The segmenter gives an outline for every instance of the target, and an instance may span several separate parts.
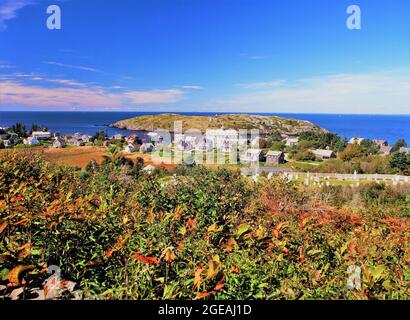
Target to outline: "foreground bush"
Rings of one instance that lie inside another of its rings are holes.
[[[201,167],[176,168],[175,174],[162,172],[150,176],[138,173],[132,164],[109,160],[103,165],[91,165],[84,171],[52,166],[39,157],[28,154],[7,153],[0,160],[0,268],[4,283],[10,282],[9,272],[25,266],[33,274],[44,272],[47,265],[59,265],[64,278],[79,283],[83,290],[106,299],[404,299],[410,298],[410,241],[409,198],[407,189],[397,190],[384,186],[367,186],[353,194],[351,189],[309,189],[277,179],[256,183],[243,179],[238,173],[225,170],[211,171]],[[348,267],[355,264],[361,268],[361,290],[349,290],[346,285]],[[24,285],[22,278],[12,285]]]

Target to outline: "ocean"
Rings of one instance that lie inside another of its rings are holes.
[[[260,115],[272,115],[302,120],[306,120],[346,138],[350,138],[354,136],[358,136],[370,139],[385,139],[392,145],[397,139],[404,138],[410,145],[410,115],[359,115],[337,114],[306,114],[266,113]],[[141,115],[154,114],[159,114],[154,112],[41,112],[24,112],[0,111],[0,126],[10,126],[18,122],[24,123],[28,129],[33,124],[43,125],[53,132],[58,132],[62,134],[70,134],[78,132],[91,135],[95,134],[98,130],[105,130],[109,136],[119,133],[130,134],[131,132],[108,127],[107,125],[125,119]],[[181,113],[188,115],[213,115],[216,113]]]

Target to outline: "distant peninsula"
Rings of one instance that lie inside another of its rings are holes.
[[[305,120],[298,120],[273,116],[254,115],[244,114],[229,114],[209,116],[193,116],[178,114],[157,114],[155,115],[148,115],[138,116],[130,119],[122,120],[110,125],[110,127],[121,129],[143,131],[154,131],[158,129],[163,129],[174,132],[174,124],[177,120],[182,122],[182,131],[184,132],[189,129],[196,129],[204,132],[209,129],[235,129],[233,130],[245,129],[249,130],[256,129],[260,130],[260,134],[269,135],[276,133],[284,137],[297,136],[304,132],[327,132],[326,130]]]

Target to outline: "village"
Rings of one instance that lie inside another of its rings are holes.
[[[291,136],[279,138],[272,144],[267,143],[267,137],[254,136],[231,129],[207,129],[204,134],[200,132],[191,133],[187,132],[174,134],[165,140],[161,130],[137,134],[137,132],[129,135],[118,134],[108,137],[104,131],[97,132],[94,136],[78,133],[70,135],[61,135],[57,133],[53,133],[41,126],[33,125],[32,130],[28,134],[21,130],[22,124],[17,124],[11,128],[0,126],[0,148],[27,148],[40,146],[58,149],[74,147],[94,146],[107,147],[114,145],[121,150],[124,155],[150,154],[158,163],[175,163],[182,160],[189,164],[223,164],[227,163],[240,166],[244,176],[253,176],[263,174],[271,175],[280,173],[289,175],[294,170],[286,164],[291,163],[304,163],[313,166],[338,157],[341,151],[333,150],[329,144],[322,148],[308,148],[304,146],[301,151],[297,149],[306,144],[306,141],[301,141],[301,136]],[[387,140],[369,140],[359,137],[354,137],[343,142],[344,146],[360,146],[366,143],[374,149],[373,153],[383,157],[396,153],[410,155],[410,150],[404,142],[399,147],[389,146]],[[150,166],[150,171],[156,168]]]

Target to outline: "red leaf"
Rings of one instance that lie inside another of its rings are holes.
[[[235,266],[234,265],[231,269],[231,272],[236,274],[240,274],[240,272],[241,272],[239,268]]]
[[[193,233],[195,228],[197,224],[197,222],[193,219],[190,217],[189,217],[187,222],[188,226],[190,232]]]
[[[9,223],[5,222],[0,226],[0,234],[7,228],[8,224]]]
[[[224,287],[224,283],[219,283],[215,286],[214,291],[218,291],[222,289]]]
[[[131,258],[135,259],[143,263],[148,264],[157,265],[159,264],[159,260],[155,257],[145,257],[140,254],[143,252],[138,252],[133,255],[131,255]]]
[[[199,294],[195,297],[195,300],[198,300],[209,296],[213,293],[211,292],[203,292]]]
[[[197,267],[196,268],[194,274],[194,290],[202,283],[202,279],[201,275],[203,268],[203,264],[202,264]]]

